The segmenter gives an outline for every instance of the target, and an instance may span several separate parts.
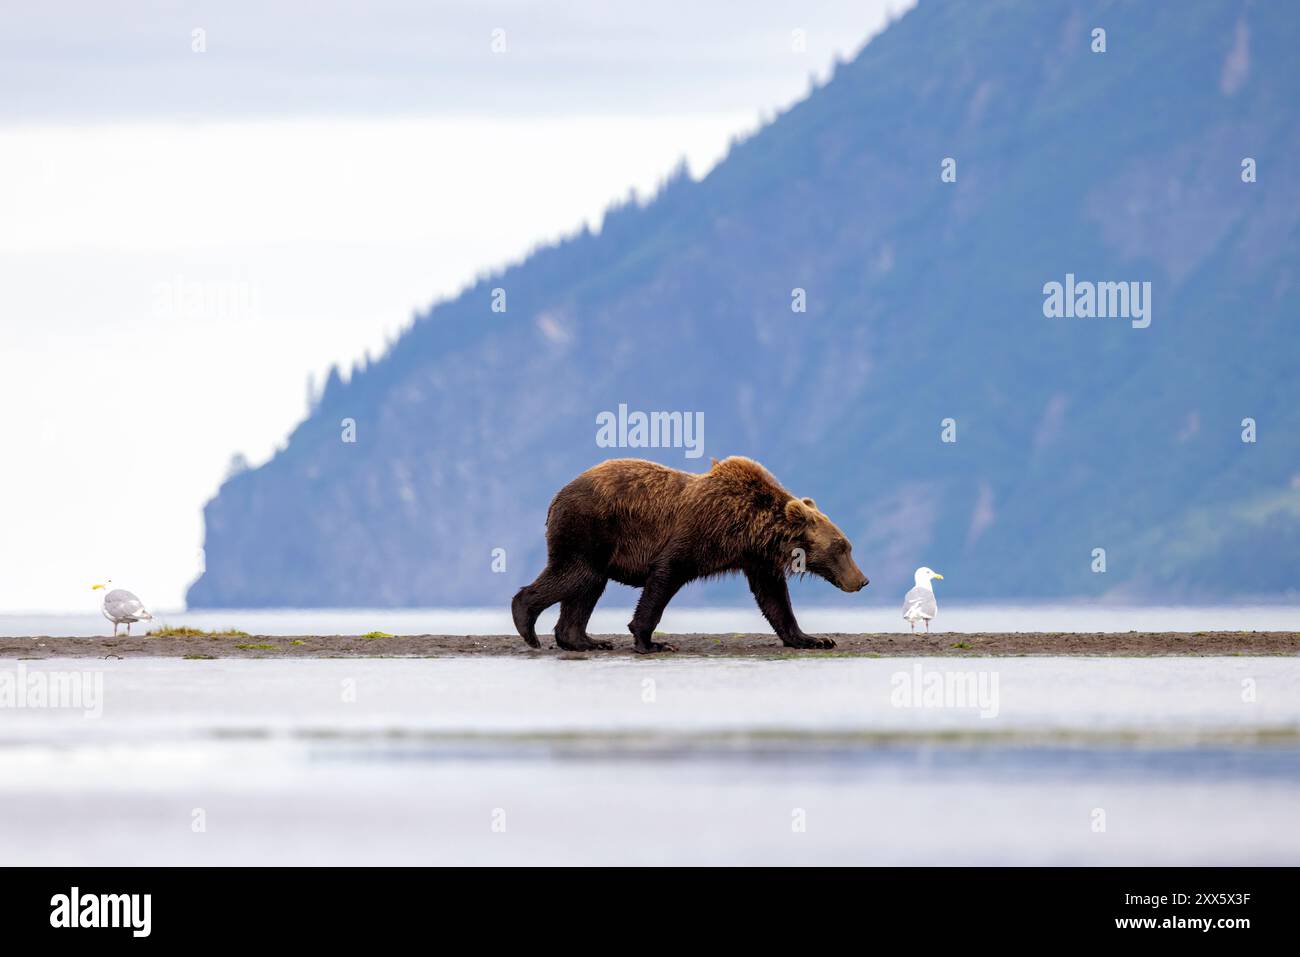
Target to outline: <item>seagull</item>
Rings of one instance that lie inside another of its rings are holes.
[[[130,637],[130,625],[141,620],[152,620],[152,614],[146,610],[138,597],[128,590],[120,589],[107,590],[107,585],[112,583],[110,581],[93,585],[92,590],[105,589],[106,593],[103,600],[102,611],[105,617],[114,623],[114,637],[117,637],[117,628],[119,624],[125,623],[127,627],[127,636]]]
[[[915,586],[906,593],[904,605],[903,617],[910,622],[914,633],[916,620],[924,620],[926,624],[926,633],[929,633],[928,622],[937,615],[937,604],[931,583],[935,579],[942,580],[944,576],[924,566],[917,569],[914,576]]]

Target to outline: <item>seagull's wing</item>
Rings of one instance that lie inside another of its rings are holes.
[[[135,618],[146,612],[142,603],[136,595],[125,589],[116,589],[106,595],[104,601],[104,608],[111,618],[121,622],[129,618]]]
[[[903,617],[909,621],[933,619],[937,613],[937,603],[932,590],[917,586],[908,591],[904,599]]]

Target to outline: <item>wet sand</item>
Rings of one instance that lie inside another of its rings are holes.
[[[676,647],[678,655],[771,658],[797,657],[1036,656],[1300,656],[1300,632],[1195,632],[916,634],[830,634],[837,646],[831,650],[786,649],[775,636],[760,634],[677,634],[658,637]],[[542,649],[531,649],[516,635],[293,636],[103,637],[0,637],[0,659],[143,657],[168,658],[369,658],[392,657],[550,657],[579,658],[634,655],[630,635],[595,635],[613,643],[613,651],[569,652],[556,648],[550,635],[542,636]]]

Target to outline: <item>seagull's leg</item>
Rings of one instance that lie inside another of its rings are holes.
[[[925,619],[925,632],[928,636],[929,632],[929,619]],[[129,633],[129,624],[128,626],[128,635]]]

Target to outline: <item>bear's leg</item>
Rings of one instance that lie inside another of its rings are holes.
[[[539,648],[540,644],[535,631],[536,620],[546,609],[570,596],[581,583],[575,581],[571,573],[560,572],[550,563],[533,583],[520,589],[512,600],[512,615],[517,631],[530,647]]]
[[[563,649],[573,651],[600,650],[613,650],[612,642],[593,639],[586,633],[586,627],[592,613],[606,585],[606,580],[592,572],[589,583],[583,590],[562,600],[560,615],[555,628],[556,645]]]
[[[669,601],[686,582],[686,578],[674,573],[669,565],[655,565],[644,587],[629,628],[634,637],[634,650],[639,654],[677,651],[673,645],[651,640]]]
[[[835,648],[835,643],[832,639],[808,635],[801,630],[795,618],[790,601],[786,577],[779,571],[756,564],[744,569],[752,592],[761,611],[785,646],[799,648]]]

